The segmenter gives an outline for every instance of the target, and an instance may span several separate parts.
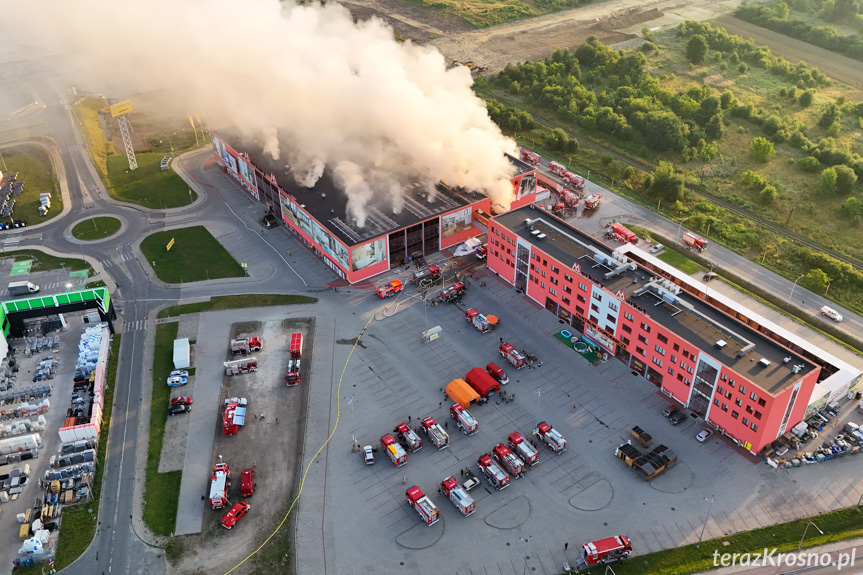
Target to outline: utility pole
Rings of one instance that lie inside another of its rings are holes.
[[[716,496],[712,496],[709,500],[705,498],[705,501],[709,501],[710,504],[708,510],[699,538],[697,543],[696,548],[700,549],[700,546],[705,528],[706,528],[706,524],[709,519],[710,513]]]

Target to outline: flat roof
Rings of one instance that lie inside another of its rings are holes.
[[[771,339],[732,318],[683,290],[675,294],[653,281],[657,277],[649,271],[639,267],[633,270],[624,261],[615,261],[611,256],[614,249],[536,206],[525,206],[494,218],[496,222],[510,230],[523,240],[570,268],[578,262],[581,272],[612,293],[623,292],[627,301],[631,302],[657,323],[774,395],[794,383],[815,368],[814,364]],[[606,277],[614,269],[623,269],[616,276]],[[770,362],[766,367],[760,362],[762,358]],[[801,366],[797,373],[792,372],[793,366]],[[596,261],[595,254],[600,254],[601,262]],[[726,344],[721,347],[716,344],[722,340]],[[786,364],[785,358],[791,358]]]
[[[404,192],[400,199],[402,208],[396,212],[389,190],[373,190],[373,196],[364,209],[366,216],[365,226],[360,227],[355,219],[347,214],[348,194],[334,184],[331,171],[327,169],[312,188],[306,188],[296,183],[293,173],[285,162],[273,160],[259,141],[243,137],[236,129],[221,129],[215,133],[238,152],[245,152],[253,164],[265,174],[274,174],[280,188],[295,199],[300,206],[332,234],[348,246],[358,245],[400,229],[405,228],[486,199],[481,193],[460,188],[451,188],[437,182],[434,186],[436,192],[431,198],[427,187],[431,182],[417,171],[417,180],[403,188]],[[514,158],[507,156],[517,169],[531,170],[529,165]]]

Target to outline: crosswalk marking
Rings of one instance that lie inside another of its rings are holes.
[[[138,331],[144,329],[146,329],[147,323],[146,319],[125,322],[123,329],[124,332]]]
[[[4,245],[7,246],[17,245],[21,240],[21,238],[9,238],[4,241]]]
[[[118,257],[121,263],[134,259],[134,255],[131,253],[126,253],[124,254],[120,254]],[[100,260],[104,267],[109,267],[112,265],[119,265],[113,258],[109,258],[104,260]]]

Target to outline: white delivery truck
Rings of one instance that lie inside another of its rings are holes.
[[[17,282],[12,282],[8,284],[8,289],[11,295],[15,296],[22,295],[26,295],[38,292],[40,287],[28,281],[19,281]]]

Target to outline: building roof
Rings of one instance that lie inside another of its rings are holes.
[[[437,193],[431,199],[427,190],[427,181],[418,173],[417,181],[406,186],[402,197],[403,207],[397,214],[394,210],[389,190],[375,190],[374,196],[365,208],[367,218],[364,226],[360,227],[354,219],[347,216],[348,194],[334,184],[331,171],[327,169],[311,189],[297,184],[293,174],[285,161],[274,161],[259,142],[242,137],[238,131],[231,129],[221,129],[216,134],[238,152],[247,154],[250,161],[266,175],[274,174],[281,190],[294,198],[299,205],[332,234],[348,246],[358,245],[400,229],[405,228],[472,204],[487,198],[482,194],[460,188],[450,188],[438,182],[435,186]],[[530,170],[529,166],[525,163],[508,156],[517,169]]]
[[[794,383],[815,368],[814,364],[767,337],[717,310],[700,299],[682,290],[677,293],[669,286],[663,286],[651,272],[637,266],[632,271],[632,262],[615,260],[610,257],[614,249],[543,210],[532,206],[526,206],[494,218],[497,222],[568,268],[578,263],[582,273],[612,293],[623,292],[625,299],[668,330],[772,394],[776,394]],[[622,272],[609,277],[610,272],[618,269]],[[797,374],[792,371],[793,366],[800,366]],[[763,357],[770,365],[760,363]],[[722,347],[716,344],[721,341],[726,342]]]

